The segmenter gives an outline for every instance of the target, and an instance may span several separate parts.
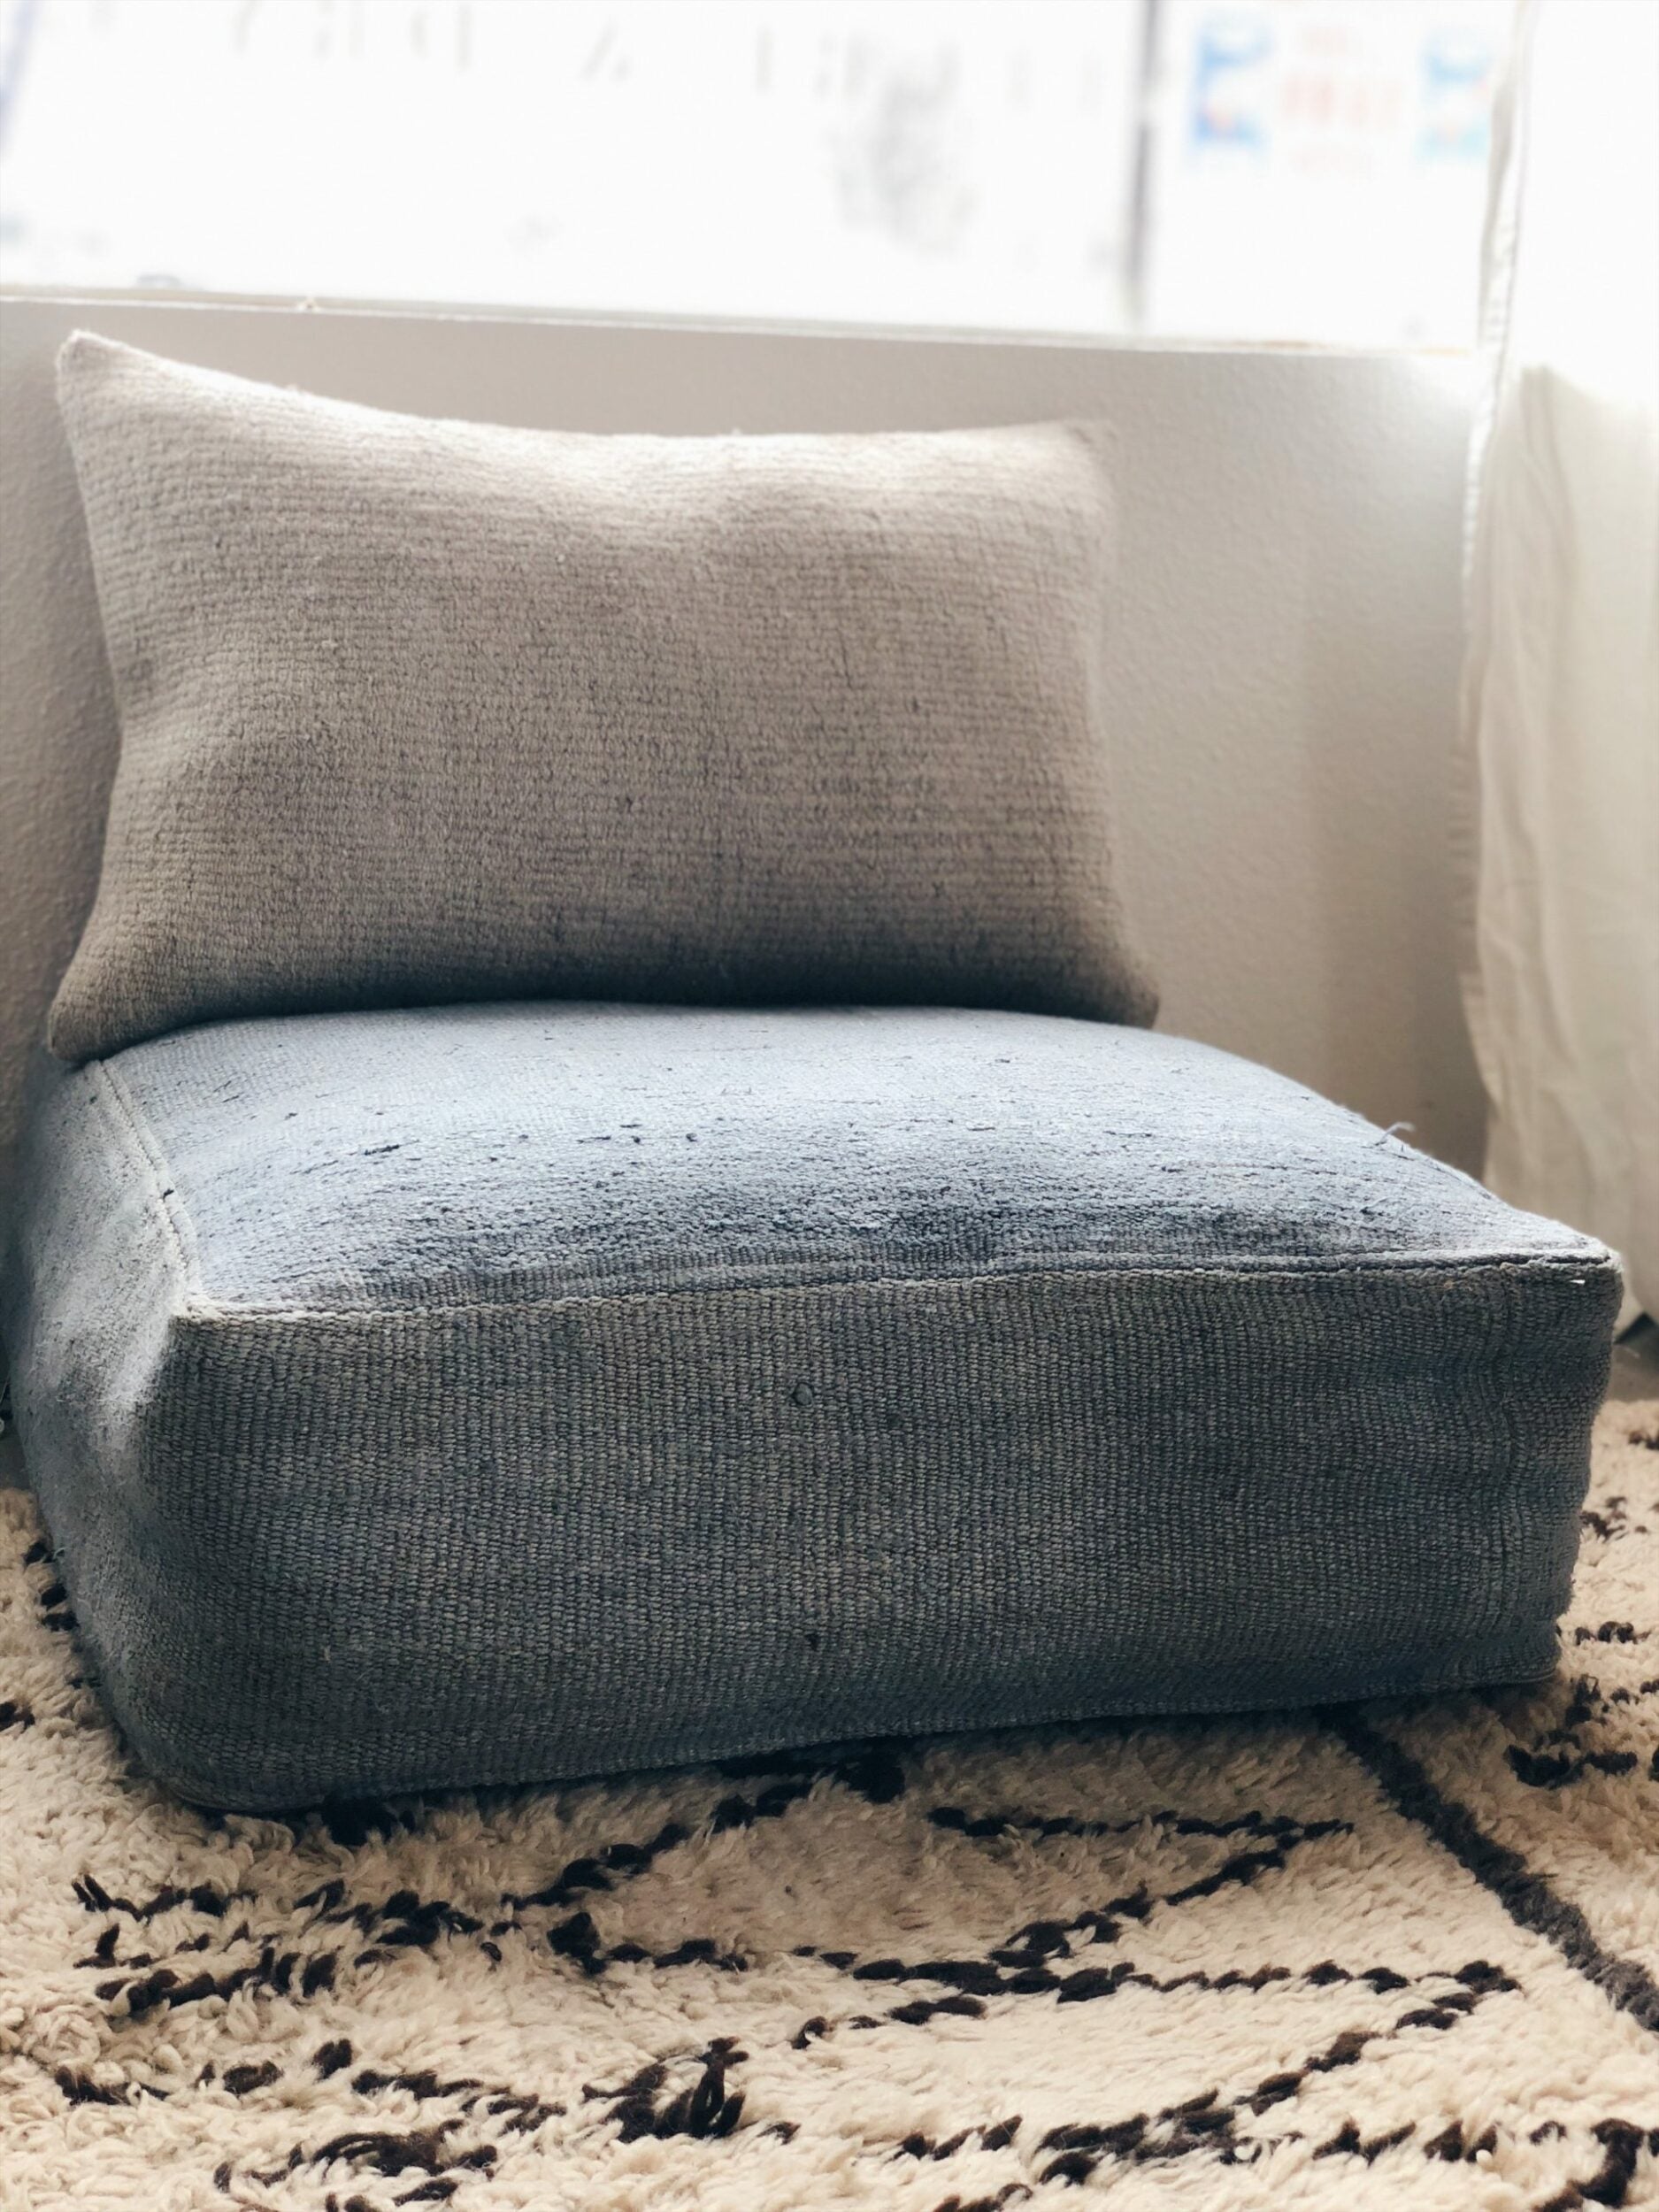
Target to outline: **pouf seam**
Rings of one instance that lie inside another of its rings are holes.
[[[1302,1283],[1324,1279],[1355,1282],[1442,1273],[1460,1280],[1470,1276],[1582,1277],[1617,1279],[1618,1270],[1610,1252],[1584,1256],[1426,1256],[1354,1263],[1310,1260],[1298,1265],[1125,1266],[1020,1268],[955,1275],[932,1274],[824,1279],[772,1284],[686,1286],[634,1291],[342,1306],[226,1303],[198,1291],[191,1294],[178,1317],[205,1327],[260,1326],[270,1323],[373,1325],[485,1315],[678,1303],[703,1300],[749,1302],[833,1293],[974,1289],[1007,1284],[1055,1286],[1105,1280]]]
[[[126,1147],[137,1154],[180,1271],[186,1310],[194,1312],[199,1304],[210,1304],[201,1289],[196,1240],[186,1210],[177,1201],[177,1188],[165,1184],[165,1155],[149,1122],[113,1065],[106,1061],[98,1066],[108,1089],[95,1081],[92,1087],[93,1099]]]

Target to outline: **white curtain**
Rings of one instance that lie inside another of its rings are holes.
[[[1475,440],[1468,571],[1470,638],[1463,707],[1471,910],[1465,1001],[1491,1110],[1486,1180],[1505,1198],[1599,1236],[1624,1255],[1627,1318],[1659,1311],[1659,0],[1520,0],[1513,63],[1498,105],[1484,273],[1485,399]]]

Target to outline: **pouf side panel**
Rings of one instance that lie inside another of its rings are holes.
[[[1094,1273],[343,1315],[174,1316],[124,1452],[104,1462],[96,1422],[49,1454],[41,1494],[88,1617],[121,1624],[98,1652],[110,1701],[146,1761],[188,1796],[268,1808],[336,1793],[574,1775],[863,1734],[1138,1712],[1283,1704],[1543,1674],[1566,1596],[1617,1279],[1609,1265],[1549,1263],[1300,1274]]]
[[[0,1273],[0,1322],[26,1470],[40,1502],[90,1671],[119,1715],[127,1683],[145,1680],[153,1658],[155,1605],[164,1593],[188,1597],[189,1576],[172,1554],[167,1526],[129,1509],[150,1436],[174,1323],[190,1302],[190,1266],[157,1159],[110,1086],[67,1071],[42,1053],[31,1067],[14,1216]]]

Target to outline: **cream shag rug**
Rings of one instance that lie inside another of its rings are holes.
[[[879,1746],[604,1785],[378,1805],[289,1822],[188,1811],[134,1774],[79,1671],[73,1632],[28,1502],[0,1498],[0,2202],[4,2207],[364,2212],[397,2206],[778,2212],[830,2207],[972,2212],[1110,2200],[1114,2208],[1475,2208],[1509,2212],[1659,2201],[1659,1404],[1605,1412],[1561,1675],[1544,1689],[1323,1714]]]

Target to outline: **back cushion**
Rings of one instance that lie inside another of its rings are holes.
[[[1064,424],[919,434],[685,438],[566,434],[403,417],[240,380],[79,334],[60,357],[60,398],[82,492],[123,733],[96,902],[50,1018],[53,1050],[78,1060],[195,1019],[261,1012],[539,995],[657,1001],[934,1002],[1148,1021],[1152,996],[1123,942],[1113,892],[1100,660],[1110,528],[1102,456],[1089,430]]]

